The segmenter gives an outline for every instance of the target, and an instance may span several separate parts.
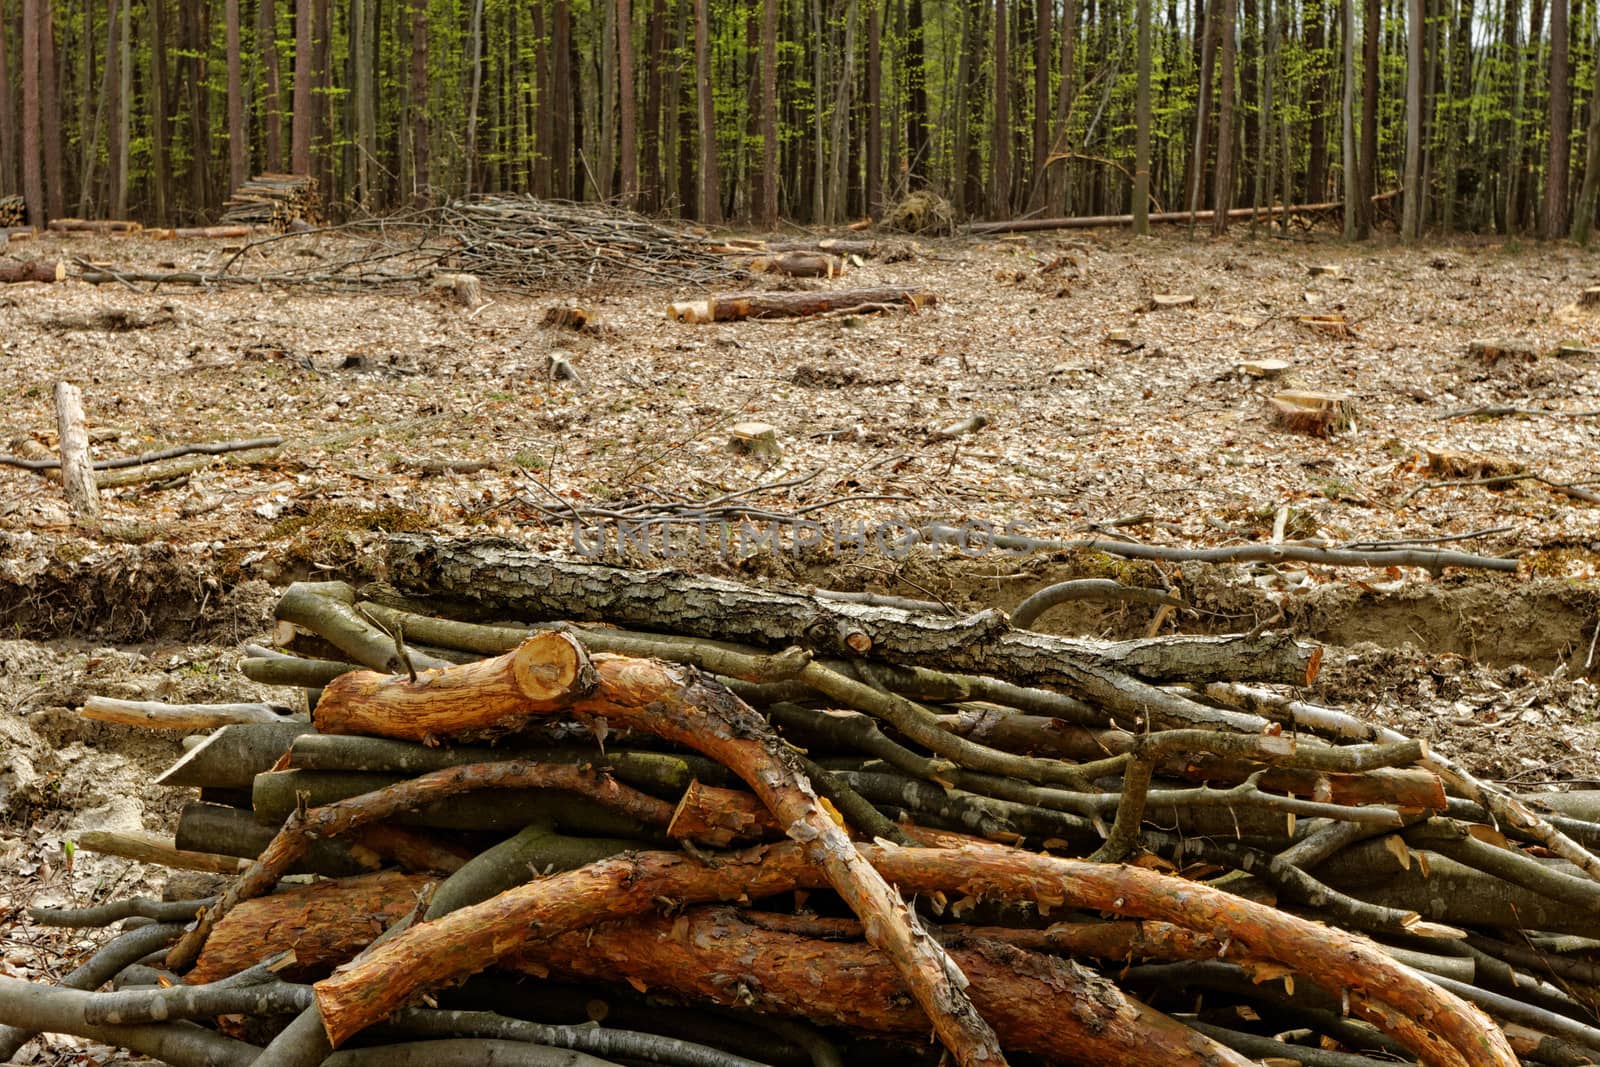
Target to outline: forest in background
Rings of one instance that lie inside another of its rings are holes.
[[[1592,0],[540,0],[0,0],[0,192],[25,195],[32,223],[63,215],[133,217],[156,225],[214,220],[230,190],[258,171],[313,174],[335,219],[388,212],[482,191],[605,202],[706,221],[832,223],[872,215],[913,189],[939,192],[965,219],[1221,209],[1280,203],[1344,202],[1345,235],[1359,238],[1394,211],[1403,236],[1462,231],[1589,237],[1600,174],[1600,80],[1594,77],[1600,10]]]

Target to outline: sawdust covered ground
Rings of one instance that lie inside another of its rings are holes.
[[[1273,618],[1332,649],[1311,693],[1428,739],[1484,775],[1526,786],[1600,783],[1593,635],[1600,617],[1600,506],[1550,488],[1600,480],[1600,317],[1573,305],[1600,277],[1587,254],[1562,246],[1473,241],[1414,250],[1333,242],[1061,234],[1009,240],[924,241],[909,261],[863,263],[833,285],[929,287],[941,302],[918,313],[694,326],[667,321],[665,303],[696,291],[631,290],[535,295],[493,291],[475,312],[417,290],[352,293],[67,284],[13,286],[0,293],[0,445],[27,436],[53,447],[52,383],[65,375],[81,383],[102,457],[197,441],[282,435],[282,450],[105,493],[106,522],[95,534],[71,526],[58,487],[30,472],[0,466],[0,814],[0,956],[11,973],[51,974],[83,946],[16,921],[15,907],[29,900],[99,900],[145,884],[143,868],[79,853],[68,868],[64,844],[85,827],[169,826],[176,802],[146,783],[179,752],[177,740],[80,722],[69,710],[90,693],[175,700],[259,697],[231,668],[239,643],[265,633],[274,587],[303,575],[370,576],[378,539],[391,530],[508,536],[548,551],[573,552],[570,511],[680,504],[784,482],[743,498],[772,514],[872,530],[928,521],[1008,523],[1035,536],[1069,538],[1120,519],[1120,533],[1160,545],[1220,545],[1267,539],[1283,508],[1287,537],[1342,542],[1469,537],[1450,547],[1523,559],[1516,576],[1286,567],[1121,566],[1078,555],[955,557],[697,550],[670,563],[736,576],[941,597],[959,608],[1009,607],[1048,581],[1087,572],[1179,588],[1197,609],[1177,624],[1222,633]],[[132,269],[210,269],[225,255],[214,243],[89,240],[12,245],[11,255],[85,257]],[[1267,396],[1290,387],[1349,395],[1356,426],[1326,438],[1290,432],[1272,422]],[[352,239],[318,235],[248,251],[255,274],[367,254]],[[1149,611],[1098,606],[1047,615],[1045,628],[1116,635],[1145,633]],[[1429,452],[1473,455],[1533,477],[1500,485],[1424,486],[1455,479]],[[729,426],[750,420],[773,425],[784,454],[776,464],[729,452]],[[576,301],[596,325],[580,333],[539,325],[546,308]],[[1468,351],[1475,337],[1526,341],[1538,354],[1486,358]],[[1279,379],[1260,380],[1239,367],[1266,358],[1290,363]],[[1449,416],[1491,406],[1589,415]],[[583,381],[551,380],[549,353],[564,352]],[[940,431],[976,414],[988,424],[948,439]],[[1193,295],[1192,306],[1153,309],[1156,294]]]

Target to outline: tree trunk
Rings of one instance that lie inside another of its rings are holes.
[[[249,178],[249,172],[244,113],[241,28],[240,23],[239,0],[225,0],[225,37],[227,80],[227,101],[230,177],[230,189],[237,189]]]
[[[730,294],[689,301],[675,302],[669,306],[669,313],[675,320],[700,323],[752,319],[802,317],[856,308],[879,310],[889,307],[906,307],[914,310],[937,303],[935,295],[928,291],[887,288],[788,292],[757,292]]]
[[[1422,107],[1424,63],[1425,0],[1408,0],[1406,118],[1406,138],[1402,226],[1402,239],[1415,242],[1421,235],[1421,202],[1423,193],[1421,178],[1421,144],[1423,120]]]
[[[668,63],[667,58],[667,13],[666,0],[651,0],[648,30],[648,53],[646,94],[643,124],[643,144],[641,190],[644,210],[661,211],[666,201],[663,169],[663,146],[666,135],[663,131],[663,102],[672,99],[665,94]]]
[[[1056,100],[1052,146],[1066,148],[1072,103],[1075,65],[1076,32],[1078,17],[1078,0],[1065,0],[1063,18],[1060,28],[1060,74]],[[1064,214],[1068,212],[1069,185],[1066,167],[1056,167],[1051,170],[1049,203]]]
[[[1600,193],[1600,77],[1594,77],[1587,123],[1584,176],[1571,231],[1571,238],[1581,245],[1588,246]],[[1600,44],[1600,6],[1595,9],[1597,19],[1595,41]]]
[[[261,55],[265,80],[265,95],[263,104],[266,150],[265,165],[269,172],[282,173],[284,165],[282,134],[281,71],[277,37],[276,0],[259,0],[257,26],[257,44]],[[153,7],[159,0],[150,0]]]
[[[295,0],[296,39],[294,65],[293,110],[291,121],[291,167],[294,174],[311,175],[311,150],[313,119],[312,91],[315,51],[312,7],[316,0]]]
[[[409,0],[411,47],[410,70],[412,177],[411,202],[420,208],[429,202],[432,183],[430,171],[431,149],[430,143],[428,58],[429,48],[427,0]],[[548,152],[548,142],[541,138],[539,149]],[[545,103],[541,97],[541,109]]]
[[[708,8],[709,0],[693,0],[695,69],[699,122],[700,172],[699,179],[700,221],[709,225],[720,225],[722,221],[721,194],[715,120],[714,98],[712,94]]]
[[[761,130],[763,157],[763,168],[760,206],[758,214],[760,224],[768,230],[775,229],[778,221],[778,170],[777,29],[779,0],[762,0],[761,55]]]
[[[1216,0],[1207,7],[1202,29],[1200,83],[1191,155],[1188,189],[1188,208],[1191,213],[1198,210],[1203,199],[1205,188],[1204,174],[1209,155],[1210,123],[1210,111],[1217,36],[1215,7]]]
[[[1543,215],[1543,237],[1554,240],[1567,234],[1568,227],[1568,192],[1570,157],[1570,130],[1571,120],[1568,0],[1552,0],[1549,27],[1551,45],[1550,76],[1547,117],[1549,136]]]
[[[7,35],[11,26],[10,5],[6,0],[0,0],[0,195],[13,195],[20,189],[20,178],[17,172],[18,155],[16,106],[13,92],[9,40]]]
[[[1307,88],[1308,136],[1309,146],[1306,177],[1305,200],[1316,201],[1326,199],[1327,151],[1327,127],[1326,102],[1328,79],[1325,51],[1328,45],[1326,24],[1327,4],[1332,0],[1307,0],[1303,12],[1305,43],[1308,54]]]
[[[1499,172],[1503,183],[1500,209],[1503,213],[1503,232],[1509,235],[1519,230],[1521,222],[1518,210],[1521,150],[1521,131],[1526,77],[1525,64],[1521,60],[1518,42],[1521,23],[1519,0],[1506,0],[1499,59],[1507,83],[1505,87],[1510,98],[1510,114],[1502,128],[1504,152],[1499,162]]]
[[[929,153],[929,127],[924,24],[922,0],[906,0],[906,58],[904,63],[907,105],[906,138],[906,193],[919,184],[918,176],[925,176],[931,168]]]
[[[1360,152],[1360,218],[1358,224],[1358,237],[1364,239],[1370,236],[1375,208],[1372,199],[1377,193],[1376,182],[1379,139],[1378,122],[1380,48],[1382,25],[1382,0],[1366,0],[1364,20],[1362,111],[1362,142]]]
[[[992,217],[1002,219],[1010,216],[1011,159],[1010,155],[1011,137],[1009,104],[1011,96],[1009,57],[1010,29],[1006,0],[995,0],[994,45],[993,125],[991,133],[991,153],[992,165],[989,207]]]
[[[572,180],[573,156],[571,35],[571,14],[569,0],[554,0],[551,31],[553,136],[552,147],[554,185],[551,194],[558,199],[570,199],[574,196]]]
[[[1053,53],[1054,15],[1054,0],[1036,0],[1034,17],[1035,31],[1033,104],[1034,108],[1029,188],[1025,202],[1033,209],[1044,205],[1047,186],[1047,171],[1046,162],[1051,150],[1050,138],[1051,96],[1051,66]]]
[[[1132,211],[1134,233],[1140,235],[1149,235],[1151,89],[1151,17],[1150,0],[1136,0],[1137,37],[1137,66],[1135,144],[1135,163]]]
[[[1355,34],[1353,10],[1353,0],[1340,0],[1341,38],[1343,57],[1343,77],[1341,119],[1342,141],[1342,164],[1344,195],[1344,238],[1351,241],[1357,239],[1361,212],[1360,197],[1359,166],[1356,155],[1356,138],[1354,109],[1355,87]]]
[[[66,189],[63,172],[61,122],[61,101],[58,89],[58,73],[52,0],[39,0],[39,44],[38,73],[41,105],[40,134],[46,214],[52,218],[65,215]]]
[[[478,190],[481,180],[478,164],[478,124],[481,98],[483,43],[483,14],[484,0],[474,0],[472,11],[470,38],[470,67],[471,87],[466,121],[465,152],[465,192],[469,195]]]
[[[883,129],[882,86],[882,9],[886,0],[867,0],[866,115],[866,144],[864,204],[866,214],[873,219],[881,218],[883,206]]]
[[[124,10],[130,0],[110,0],[108,19],[108,51],[106,73],[109,143],[108,204],[104,206],[117,219],[126,218],[128,146],[129,125],[128,120],[129,102],[123,91],[126,83],[125,29]]]
[[[1221,54],[1220,92],[1213,233],[1220,236],[1226,232],[1233,198],[1233,159],[1234,95],[1236,46],[1235,17],[1237,0],[1212,0],[1213,11],[1220,5],[1222,15],[1218,21],[1218,30],[1221,37]]]
[[[597,6],[600,21],[596,51],[598,81],[595,92],[591,98],[597,106],[597,112],[590,123],[594,147],[592,166],[592,177],[596,185],[596,196],[602,201],[609,201],[615,192],[614,178],[616,165],[618,32],[617,1]]]
[[[843,222],[847,211],[849,178],[847,163],[850,140],[850,113],[854,74],[855,29],[858,11],[858,0],[846,0],[842,46],[836,69],[837,80],[831,117],[829,174],[825,222]]]
[[[616,0],[616,7],[619,89],[619,127],[622,206],[629,210],[637,209],[639,201],[639,184],[637,158],[637,124],[635,90],[632,0]]]

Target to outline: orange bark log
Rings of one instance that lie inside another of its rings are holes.
[[[356,671],[326,686],[313,717],[320,732],[357,732],[414,740],[473,732],[485,728],[507,730],[530,716],[563,708],[579,717],[641,729],[696,750],[721,762],[745,781],[849,907],[862,920],[869,942],[889,956],[958,1063],[972,1067],[1004,1063],[997,1038],[964,994],[966,980],[902,899],[857,851],[768,721],[725,688],[693,669],[619,656],[597,656],[592,663],[576,640],[564,634],[546,633],[534,636],[502,657],[425,674],[417,681]],[[324,1017],[335,1046],[371,1020],[346,1030]],[[474,971],[490,962],[482,959],[471,966]]]
[[[749,792],[710,786],[695,780],[686,789],[667,827],[667,836],[681,840],[685,839],[724,848],[736,841],[748,841],[781,835],[782,831],[760,800]]]
[[[241,903],[215,926],[193,968],[185,976],[186,983],[201,984],[226,978],[286,949],[295,952],[295,963],[278,973],[284,980],[301,981],[327,973],[332,967],[351,959],[391,924],[417,908],[417,894],[433,879],[390,871],[321,882]]]
[[[1065,859],[982,844],[952,834],[934,838],[960,848],[898,848],[861,845],[860,852],[903,891],[997,900],[1034,900],[1044,913],[1064,906],[1168,922],[1227,941],[1230,956],[1276,961],[1337,994],[1348,992],[1352,1011],[1390,1033],[1427,1063],[1458,1067],[1513,1067],[1517,1062],[1504,1037],[1480,1011],[1388,957],[1367,940],[1207,886],[1139,868]],[[315,991],[327,1032],[335,1045],[406,1003],[414,993],[449,983],[482,969],[529,938],[550,937],[609,919],[652,912],[663,898],[682,903],[750,899],[827,884],[797,845],[784,842],[720,858],[715,866],[672,853],[634,853],[534,882],[412,929],[373,950],[362,962],[318,983]]]
[[[632,984],[716,1003],[880,1033],[917,1034],[928,1026],[880,952],[860,942],[821,941],[761,927],[731,908],[696,908],[674,917],[647,916],[530,943],[503,963],[513,968]],[[977,1008],[993,1023],[1007,1049],[1036,1055],[1048,1062],[1103,1067],[1147,1067],[1152,1064],[1245,1067],[1253,1062],[1129,997],[1108,980],[1069,960],[1026,952],[994,939],[957,937],[948,948],[971,982],[969,991]]]
[[[669,306],[669,317],[678,321],[702,323],[751,319],[801,317],[855,309],[880,310],[889,307],[904,307],[914,311],[937,303],[937,295],[929,291],[892,288],[868,288],[852,290],[791,292],[747,292],[675,302]]]

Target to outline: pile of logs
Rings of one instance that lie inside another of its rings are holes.
[[[202,792],[157,854],[173,865],[238,872],[211,898],[35,913],[36,921],[87,924],[143,917],[60,989],[0,978],[0,1059],[34,1029],[80,1033],[178,1063],[282,1065],[432,1063],[901,1064],[1073,1064],[1558,1065],[1600,1062],[1600,821],[1584,794],[1554,797],[1569,814],[1547,814],[1416,741],[1292,694],[1317,674],[1321,651],[1273,634],[1099,642],[1018,629],[999,611],[961,617],[934,603],[877,595],[759,589],[721,580],[551,560],[497,543],[395,538],[386,561],[393,585],[296,584],[279,601],[278,648],[252,648],[248,677],[306,690],[310,720],[275,707],[179,708],[92,703],[90,713],[161,727],[224,723],[161,778]],[[134,852],[103,834],[83,847]]]
[[[538,289],[582,287],[605,283],[704,284],[740,279],[745,272],[726,262],[694,234],[626,211],[602,205],[546,201],[525,195],[480,196],[454,202],[437,211],[439,230],[454,243],[449,255],[449,269],[475,274],[486,283],[532,287]]]
[[[315,225],[319,218],[318,186],[314,178],[301,175],[266,173],[251,178],[238,187],[225,203],[221,222],[261,226],[284,233],[297,223]]]
[[[26,206],[23,196],[14,194],[4,196],[0,196],[0,229],[25,226],[27,222],[26,215]]]

